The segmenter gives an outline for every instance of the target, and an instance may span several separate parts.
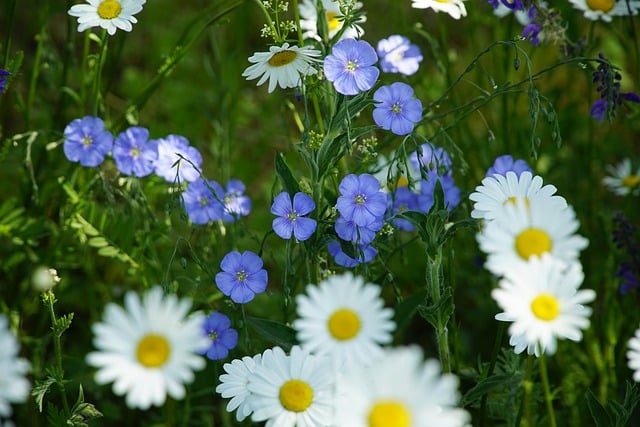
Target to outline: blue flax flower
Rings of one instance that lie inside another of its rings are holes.
[[[356,254],[357,258],[353,258],[344,252],[339,242],[335,240],[328,243],[328,252],[333,257],[336,264],[344,267],[351,268],[363,263],[368,263],[374,259],[377,254],[377,250],[372,246],[355,244],[353,245],[355,254]]]
[[[162,139],[157,140],[158,157],[155,166],[155,173],[167,181],[171,183],[177,180],[190,182],[194,181],[200,177],[200,171],[202,163],[202,157],[198,150],[190,145],[188,140],[184,137],[177,135],[170,135]]]
[[[112,153],[116,166],[121,173],[127,175],[133,175],[137,177],[143,177],[152,173],[155,168],[155,162],[158,156],[157,146],[155,141],[149,141],[149,132],[146,128],[140,127],[131,127],[119,134],[115,140]]]
[[[2,94],[4,92],[8,76],[12,74],[7,71],[2,69],[0,69],[0,94]]]
[[[203,350],[198,354],[204,354],[209,360],[220,360],[226,358],[231,350],[237,346],[238,338],[238,333],[235,329],[231,328],[231,320],[225,315],[218,312],[214,312],[207,317],[203,325],[204,334],[212,340],[209,348]]]
[[[385,39],[380,40],[377,45],[377,53],[380,58],[380,66],[383,72],[388,73],[399,73],[405,75],[411,75],[418,71],[419,65],[423,58],[420,50],[418,46],[411,43],[409,39],[400,35],[393,35]]]
[[[372,88],[377,80],[379,75],[379,70],[373,65],[379,60],[374,49],[370,44],[363,40],[343,39],[334,45],[332,49],[332,53],[325,58],[324,63],[324,72],[327,79],[333,83],[336,91],[344,95],[354,95]]]
[[[375,177],[369,174],[360,174],[362,175],[349,174],[340,182],[339,189],[341,195],[337,200],[337,209],[346,221],[352,221],[359,226],[365,226],[383,217],[386,209],[386,195],[380,191],[380,183]]]
[[[195,224],[205,224],[222,219],[224,209],[219,197],[225,193],[220,184],[214,181],[208,181],[201,178],[189,183],[186,190],[182,195],[185,209],[191,221]]]
[[[86,167],[94,167],[100,165],[111,150],[113,143],[113,135],[105,129],[103,120],[99,118],[90,116],[74,120],[67,125],[64,131],[65,140],[63,144],[63,150],[66,156],[70,161],[77,162]]]
[[[428,213],[434,204],[434,193],[437,181],[440,182],[444,195],[444,205],[447,210],[450,211],[460,203],[461,195],[460,189],[455,185],[452,174],[448,174],[440,175],[434,170],[428,172],[428,179],[421,181],[421,193],[418,198],[419,210],[424,213]]]
[[[270,212],[278,217],[272,220],[272,226],[275,233],[280,237],[284,239],[291,239],[292,235],[299,241],[304,241],[310,238],[315,231],[318,224],[315,219],[304,217],[315,209],[315,204],[312,198],[302,192],[295,193],[293,203],[288,192],[283,192],[275,196]]]
[[[362,245],[368,245],[374,240],[377,231],[379,231],[384,225],[384,218],[379,218],[365,225],[361,226],[356,225],[353,220],[347,220],[341,216],[337,218],[334,226],[336,233],[341,239]]]
[[[409,157],[410,162],[416,171],[426,171],[437,170],[443,172],[450,172],[452,165],[452,161],[447,151],[430,143],[421,144],[420,154],[417,152],[412,152]]]
[[[231,251],[222,260],[220,266],[223,271],[216,274],[215,281],[217,286],[223,294],[231,297],[232,301],[242,304],[252,301],[256,294],[264,292],[266,290],[268,279],[267,271],[263,268],[263,263],[260,257],[256,254],[250,251],[246,251],[241,254],[237,251]]]
[[[413,131],[415,123],[421,120],[422,116],[422,104],[420,100],[415,98],[413,89],[407,84],[401,82],[397,82],[387,86],[382,86],[374,93],[373,98],[377,103],[373,113],[374,120],[377,125],[386,130],[390,130],[397,135],[407,135]]]
[[[533,175],[533,171],[526,162],[525,160],[521,159],[514,159],[513,156],[506,154],[508,155],[502,155],[497,157],[494,162],[492,166],[486,171],[486,176],[489,177],[496,175],[501,175],[506,176],[506,172],[513,171],[518,177],[525,171],[531,172]]]
[[[419,210],[419,196],[408,188],[407,186],[401,186],[396,188],[393,193],[388,193],[388,214],[391,218],[391,222],[396,228],[407,231],[413,231],[414,227],[411,222],[403,218],[395,217],[397,215],[407,211],[415,211]]]
[[[225,190],[217,194],[224,206],[222,220],[225,222],[235,222],[239,217],[246,216],[250,213],[252,204],[250,198],[244,194],[246,187],[240,180],[232,179],[227,182],[226,189]]]

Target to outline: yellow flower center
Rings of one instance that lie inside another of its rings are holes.
[[[358,67],[358,65],[356,61],[351,61],[351,60],[347,62],[346,66],[346,70],[351,72],[355,71]]]
[[[368,427],[409,427],[411,424],[411,418],[409,410],[402,404],[396,401],[380,401],[375,403],[368,416]]]
[[[553,295],[547,294],[539,294],[531,303],[531,309],[533,313],[538,319],[546,321],[550,321],[556,318],[560,313],[560,305],[557,299]]]
[[[130,154],[133,158],[138,158],[141,153],[140,149],[136,147],[131,149]]]
[[[526,260],[530,258],[533,255],[539,256],[551,250],[552,246],[552,241],[548,234],[543,230],[536,228],[530,228],[521,232],[515,239],[515,248],[520,257]]]
[[[170,345],[166,338],[163,336],[155,334],[148,334],[141,339],[138,344],[136,354],[138,361],[144,366],[148,368],[155,368],[163,365],[169,358],[171,352]]]
[[[281,67],[287,65],[291,63],[296,59],[298,55],[295,51],[289,50],[283,50],[275,53],[268,61],[269,65],[276,67]]]
[[[93,141],[93,139],[89,136],[84,136],[82,139],[82,144],[86,147],[88,147],[92,145]]]
[[[403,187],[407,187],[409,183],[409,181],[405,176],[401,175],[400,175],[397,180],[396,185],[395,183],[395,188]]]
[[[100,18],[105,19],[112,19],[117,18],[120,14],[122,10],[121,4],[116,0],[104,0],[98,5],[97,12]]]
[[[303,412],[311,405],[313,398],[313,389],[306,382],[299,380],[289,380],[282,385],[279,392],[279,400],[283,407],[289,411],[294,412]]]
[[[326,18],[329,30],[333,31],[337,30],[340,26],[341,22],[338,18],[339,14],[331,11],[327,11],[326,14]]]
[[[622,178],[621,183],[624,187],[631,188],[633,188],[639,185],[640,185],[640,175],[629,175]]]
[[[341,341],[353,339],[359,333],[361,326],[361,322],[359,316],[353,311],[347,308],[343,308],[335,311],[328,320],[328,327],[329,331],[334,338]]]
[[[592,10],[599,11],[606,13],[610,11],[614,8],[615,4],[615,0],[587,0],[586,2],[588,7]]]
[[[396,114],[400,113],[402,110],[402,105],[398,103],[394,103],[391,108],[392,112]]]
[[[448,3],[451,1],[449,0],[435,0],[436,2],[443,3]]]

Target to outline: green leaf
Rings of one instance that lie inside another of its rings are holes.
[[[88,242],[89,246],[95,247],[96,248],[100,248],[105,247],[109,245],[109,243],[104,237],[100,236],[96,236],[89,239]]]
[[[56,381],[55,377],[49,376],[43,380],[36,380],[31,392],[31,394],[34,398],[40,413],[44,409],[42,409],[44,398],[49,389]]]
[[[613,427],[614,425],[610,417],[605,408],[597,399],[591,390],[588,390],[586,396],[587,400],[587,404],[592,417],[595,422],[596,427]]]
[[[265,340],[280,346],[285,350],[289,350],[293,345],[298,344],[295,335],[295,331],[291,328],[281,323],[266,319],[249,316],[246,320],[249,327],[250,327],[260,335]]]
[[[282,153],[277,153],[275,161],[275,169],[278,176],[279,177],[286,192],[293,198],[294,195],[300,191],[299,186],[286,162]]]
[[[427,293],[426,289],[416,293],[405,299],[396,306],[394,320],[397,326],[396,330],[401,330],[406,327],[418,311],[419,306],[424,303]]]
[[[58,318],[53,325],[52,329],[53,329],[55,335],[59,337],[63,334],[65,330],[69,328],[72,322],[75,313],[69,313]]]
[[[468,406],[481,399],[486,394],[492,391],[508,385],[514,379],[514,375],[511,373],[506,373],[502,374],[496,374],[482,380],[469,390],[467,392],[463,397],[461,401],[461,406]]]

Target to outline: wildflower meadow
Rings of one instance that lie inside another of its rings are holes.
[[[0,300],[0,427],[72,426],[461,427],[527,426],[640,426],[640,0],[123,0],[1,0],[0,5]]]

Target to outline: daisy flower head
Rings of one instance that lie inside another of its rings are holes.
[[[611,22],[613,17],[626,16],[630,16],[629,9],[632,15],[636,15],[640,9],[640,1],[628,1],[630,2],[611,0],[569,0],[575,9],[581,10],[586,18],[590,20],[602,20],[606,22]]]
[[[236,329],[231,328],[231,322],[229,317],[219,312],[215,312],[207,316],[203,324],[203,331],[205,335],[209,340],[209,347],[199,352],[211,360],[220,360],[226,358],[231,350],[237,346],[238,338],[238,333]]]
[[[253,300],[256,294],[264,292],[266,290],[268,279],[268,272],[263,268],[263,262],[258,255],[250,251],[245,251],[241,253],[237,251],[232,251],[225,255],[220,264],[222,271],[216,274],[215,279],[216,285],[224,295],[229,296],[236,303],[243,304]]]
[[[207,224],[212,221],[216,221],[222,219],[224,212],[224,208],[221,202],[225,190],[216,182],[211,180],[207,181],[201,178],[199,178],[188,184],[186,189],[182,194],[182,198],[186,212],[192,223],[202,225]]]
[[[640,167],[633,173],[632,164],[630,158],[624,158],[621,162],[614,166],[610,165],[606,166],[606,170],[609,172],[610,176],[604,177],[602,182],[610,191],[619,196],[635,195],[633,196],[640,195]]]
[[[353,256],[345,253],[340,242],[334,239],[327,244],[329,254],[333,257],[336,264],[348,268],[352,268],[360,264],[365,264],[370,262],[374,259],[378,252],[376,248],[367,244],[351,244]]]
[[[487,171],[485,176],[489,177],[497,174],[505,176],[507,172],[512,171],[519,177],[523,172],[527,171],[533,174],[533,171],[526,161],[522,159],[514,159],[512,155],[506,154],[497,157],[492,165]]]
[[[195,147],[191,146],[185,137],[177,135],[168,135],[167,137],[157,140],[158,157],[155,164],[155,174],[163,178],[170,183],[177,182],[191,182],[200,178],[200,172],[203,160],[201,154]]]
[[[546,198],[539,198],[538,202],[527,205],[526,200],[518,199],[513,203],[506,203],[493,220],[486,222],[484,226],[476,236],[481,250],[487,254],[486,268],[494,274],[500,276],[516,265],[525,263],[532,257],[539,257],[546,253],[568,263],[576,261],[579,256],[579,252],[589,244],[587,239],[575,233],[579,226],[574,210],[569,206],[562,208],[559,203]]]
[[[224,373],[219,378],[220,383],[216,388],[216,392],[220,394],[223,398],[231,398],[226,407],[227,412],[231,412],[237,409],[236,414],[236,420],[242,421],[251,414],[253,410],[251,406],[252,400],[252,394],[248,388],[249,382],[256,368],[261,363],[262,355],[259,354],[252,357],[246,356],[241,359],[234,359],[232,362],[223,364]]]
[[[594,300],[597,294],[591,289],[579,289],[584,277],[581,264],[577,262],[566,263],[545,253],[540,257],[531,257],[527,262],[514,267],[505,273],[497,288],[493,290],[491,295],[503,311],[494,317],[500,321],[512,322],[509,328],[510,342],[517,354],[527,349],[528,354],[534,354],[538,357],[542,354],[554,354],[557,348],[557,339],[567,339],[577,342],[582,339],[582,330],[588,328],[591,309],[583,305]]]
[[[290,194],[286,192],[282,192],[275,197],[270,212],[277,216],[272,222],[272,227],[275,233],[280,237],[284,239],[290,239],[293,235],[297,241],[304,241],[310,238],[315,231],[317,226],[316,219],[305,217],[315,209],[315,204],[312,198],[303,192],[299,192],[295,194],[292,202]]]
[[[464,3],[465,0],[413,0],[412,5],[413,8],[422,9],[432,8],[435,12],[444,12],[449,14],[453,19],[459,19],[467,15],[466,9]]]
[[[626,354],[628,361],[628,366],[633,372],[633,380],[640,383],[640,327],[635,332],[634,336],[628,340],[628,350]]]
[[[534,176],[530,171],[524,171],[519,175],[513,171],[508,171],[505,175],[499,174],[488,175],[482,181],[481,185],[476,187],[475,191],[468,198],[474,202],[474,208],[471,213],[472,218],[492,220],[501,212],[505,204],[513,203],[517,200],[524,200],[526,205],[536,205],[541,199],[546,203],[550,203],[556,205],[558,209],[563,209],[568,205],[563,197],[555,195],[557,188],[549,184],[543,186],[543,179],[539,176]]]
[[[65,127],[63,149],[65,155],[71,162],[79,162],[82,166],[89,167],[95,167],[101,164],[104,160],[107,154],[111,151],[113,144],[113,135],[106,129],[103,120],[97,117],[85,116],[85,117],[73,120]]]
[[[252,420],[256,422],[266,421],[265,427],[306,427],[325,426],[332,415],[334,377],[328,359],[310,354],[297,346],[293,346],[288,356],[280,347],[266,350],[262,355],[261,363],[256,368],[248,383],[248,389],[251,395]]]
[[[318,72],[313,65],[318,59],[321,52],[308,46],[299,47],[297,46],[290,46],[289,43],[285,43],[281,46],[271,46],[268,52],[258,52],[247,59],[252,63],[241,75],[248,80],[259,79],[256,85],[261,85],[269,79],[268,93],[274,92],[276,85],[282,88],[294,88],[300,86],[302,81],[301,77],[312,75]]]
[[[383,129],[388,130],[397,135],[406,135],[412,132],[416,123],[422,119],[422,104],[420,100],[414,97],[414,90],[408,84],[400,82],[396,82],[387,86],[382,86],[375,91],[373,98],[377,103],[373,112],[373,118],[376,124]]]
[[[380,40],[377,45],[377,53],[380,59],[380,66],[383,72],[388,73],[399,73],[405,75],[413,75],[418,69],[423,57],[418,46],[411,43],[408,38],[400,35],[393,35],[385,39]]]
[[[112,153],[116,166],[121,173],[127,175],[132,175],[138,177],[143,177],[152,173],[155,168],[155,162],[158,156],[157,146],[155,141],[149,141],[149,132],[146,128],[134,126],[119,134],[115,140]]]
[[[0,315],[0,371],[2,374],[0,376],[0,417],[7,417],[11,416],[12,412],[11,404],[25,402],[29,396],[30,390],[30,384],[26,376],[30,368],[29,362],[22,358],[18,357],[20,350],[20,344],[14,333],[10,330],[8,318],[4,315]]]
[[[132,24],[137,23],[137,19],[133,16],[142,10],[146,0],[87,0],[87,4],[81,4],[73,5],[68,11],[69,16],[78,17],[78,31],[81,32],[92,27],[100,27],[106,30],[109,35],[114,35],[117,29],[119,29],[129,32],[132,30]]]
[[[422,350],[416,346],[385,349],[382,356],[372,365],[346,370],[336,380],[335,407],[336,413],[334,425],[354,427],[380,427],[384,426],[405,427],[460,427],[468,425],[471,416],[463,409],[456,407],[459,401],[458,378],[452,374],[442,374],[440,365],[435,359],[424,360]]]
[[[337,208],[341,215],[348,221],[352,221],[359,226],[365,226],[383,217],[386,210],[386,195],[381,191],[379,181],[372,175],[364,173],[360,175],[350,174],[344,177],[339,185],[339,189],[340,195],[337,200]]]
[[[317,8],[317,0],[304,0],[299,4],[300,26],[304,38],[310,38],[321,41],[321,30],[318,26],[319,22],[318,18],[324,14],[324,19],[327,25],[329,39],[333,39],[336,35],[342,31],[340,39],[361,37],[365,32],[359,24],[366,22],[366,16],[362,14],[358,18],[353,25],[343,29],[344,25],[344,20],[342,18],[343,13],[340,9],[340,4],[338,0],[321,0],[322,10]],[[354,2],[352,12],[358,12],[364,5],[360,2]]]
[[[354,95],[372,88],[378,79],[380,71],[375,66],[378,58],[374,48],[367,42],[363,40],[347,39],[343,39],[333,46],[331,54],[327,56],[324,61],[324,72],[327,79],[333,83],[337,92],[346,95]]]
[[[114,303],[107,304],[102,320],[92,326],[94,337],[93,341],[96,351],[89,353],[86,358],[88,365],[98,368],[94,380],[99,384],[113,383],[113,392],[117,395],[125,395],[126,405],[130,408],[148,409],[151,405],[158,406],[164,405],[167,395],[179,400],[185,397],[185,384],[194,381],[194,371],[205,368],[205,361],[198,353],[209,347],[209,340],[202,332],[204,316],[198,313],[189,314],[192,302],[188,299],[180,299],[174,294],[164,295],[161,287],[155,286],[146,292],[141,300],[137,293],[130,291],[125,295],[124,308]]]
[[[377,285],[365,282],[363,278],[348,272],[341,275],[330,276],[318,285],[308,285],[305,294],[299,294],[296,299],[298,317],[292,324],[302,348],[313,354],[328,356],[336,369],[348,369],[359,366],[371,365],[382,353],[382,346],[391,343],[395,325],[393,319],[393,310],[384,306],[384,301],[381,296],[381,288]]]

